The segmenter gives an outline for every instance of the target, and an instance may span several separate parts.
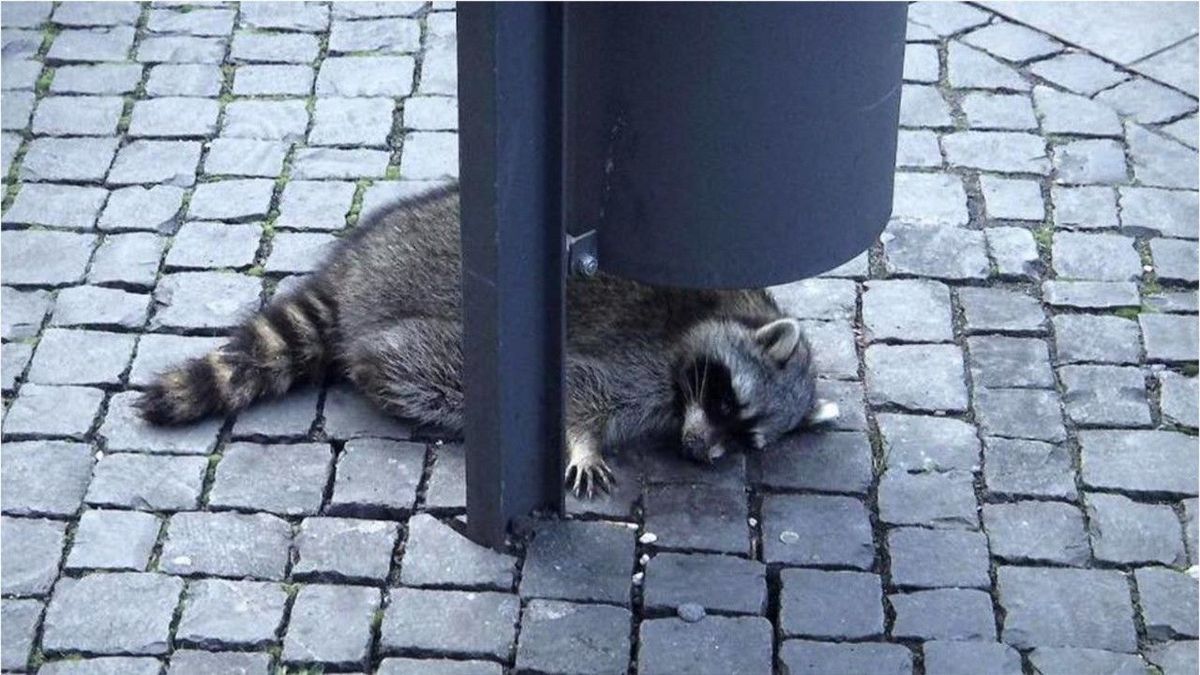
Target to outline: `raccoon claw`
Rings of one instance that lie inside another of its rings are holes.
[[[570,463],[565,473],[565,481],[568,487],[578,499],[591,499],[599,493],[609,493],[616,482],[614,474],[601,457],[587,457]]]

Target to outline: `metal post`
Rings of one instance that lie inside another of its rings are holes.
[[[468,529],[473,540],[496,548],[504,543],[509,520],[537,508],[562,508],[563,381],[565,252],[561,197],[561,7],[550,3],[462,3],[458,9],[459,125],[462,234],[466,466]]]

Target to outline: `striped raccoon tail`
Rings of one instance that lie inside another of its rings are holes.
[[[267,307],[236,328],[228,343],[202,357],[194,359],[159,375],[137,402],[142,415],[150,423],[162,425],[182,424],[216,413],[225,414],[241,410],[260,397],[283,395],[296,381],[317,378],[324,372],[330,352],[330,338],[335,322],[335,302],[315,278],[292,292],[273,299]]]

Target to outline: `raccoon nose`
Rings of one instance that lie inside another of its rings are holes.
[[[704,438],[698,434],[684,434],[682,441],[684,454],[688,457],[694,460],[705,461],[709,460],[708,448]]]

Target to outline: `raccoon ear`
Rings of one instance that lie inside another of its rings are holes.
[[[780,363],[790,358],[800,342],[802,336],[799,322],[791,318],[783,318],[767,324],[758,329],[755,335],[755,340],[764,350],[768,356]]]

